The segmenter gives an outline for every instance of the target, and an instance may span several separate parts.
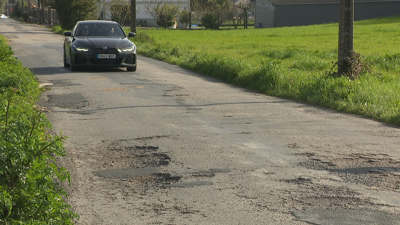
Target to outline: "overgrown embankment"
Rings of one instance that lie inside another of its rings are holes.
[[[29,69],[23,67],[20,61],[13,57],[13,53],[4,37],[0,35],[0,224],[72,224],[72,219],[79,217],[70,210],[70,206],[62,199],[66,197],[66,193],[61,186],[61,182],[70,180],[69,173],[63,168],[57,167],[55,158],[66,154],[63,145],[64,135],[50,135],[51,126],[44,113],[45,109],[35,105],[41,92],[37,81]]]
[[[292,99],[325,107],[336,110],[360,115],[393,124],[400,125],[400,38],[400,16],[355,22],[354,47],[356,52],[361,53],[362,59],[369,67],[356,79],[335,75],[336,67],[331,68],[337,60],[338,32],[338,24],[329,24],[301,27],[291,27],[268,29],[226,30],[213,31],[209,30],[183,30],[139,29],[137,37],[133,39],[138,46],[138,53],[150,57],[162,60],[243,87],[256,90],[269,95]]]

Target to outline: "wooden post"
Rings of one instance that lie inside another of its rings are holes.
[[[135,32],[136,34],[136,0],[131,0],[131,32]]]
[[[353,49],[353,37],[354,31],[353,33],[354,15],[354,0],[340,0],[340,11],[339,32],[339,36],[338,59],[338,75],[342,75],[348,71],[351,66],[348,59],[352,57]]]
[[[48,22],[49,26],[52,26],[52,17],[51,10],[51,6],[48,6]]]
[[[188,5],[189,9],[188,11],[189,11],[188,19],[189,17],[189,29],[190,31],[192,26],[191,21],[191,16],[192,12],[191,14],[192,7],[191,4],[191,0],[189,0],[189,7]]]

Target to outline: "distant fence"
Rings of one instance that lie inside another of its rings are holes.
[[[29,21],[26,22],[28,22],[38,24],[45,24],[50,26],[59,25],[59,18],[57,13],[55,9],[51,9],[51,7],[48,7],[43,9],[35,8],[29,9],[27,13],[29,14]]]

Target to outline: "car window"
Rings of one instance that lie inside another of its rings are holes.
[[[125,35],[121,27],[117,24],[94,23],[93,23],[87,23],[83,24],[79,24],[76,31],[76,36],[108,36],[125,37]]]
[[[75,25],[71,31],[72,34],[75,34],[77,27],[77,25]]]

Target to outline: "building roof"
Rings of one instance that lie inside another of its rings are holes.
[[[273,5],[286,4],[301,4],[318,3],[338,3],[341,1],[339,0],[270,0]],[[394,1],[398,1],[396,0],[353,0],[356,2],[381,2]]]

